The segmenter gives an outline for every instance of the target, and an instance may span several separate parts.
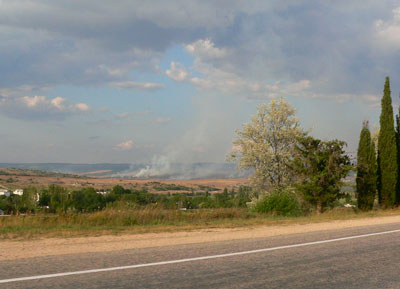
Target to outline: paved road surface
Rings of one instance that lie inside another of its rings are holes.
[[[331,242],[241,255],[138,268],[24,281],[0,283],[0,288],[400,288],[400,231],[387,234],[368,236]],[[124,266],[223,254],[312,242],[400,229],[400,224],[383,225],[355,228],[336,231],[329,231],[264,238],[141,249],[102,253],[94,253],[25,259],[3,262],[0,266],[0,280],[30,276]]]

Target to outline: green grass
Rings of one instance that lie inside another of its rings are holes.
[[[187,227],[184,229],[202,227],[214,224],[226,223],[240,221],[256,217],[245,209],[210,209],[187,211],[146,208],[132,210],[124,209],[119,210],[115,209],[107,209],[103,211],[87,214],[74,214],[56,215],[44,214],[32,216],[22,216],[0,217],[0,239],[52,236],[67,236],[86,235],[110,233],[119,233],[125,231],[135,232],[160,231],[168,231],[174,228]]]
[[[0,217],[0,239],[26,239],[52,237],[94,236],[98,235],[134,233],[180,231],[213,228],[222,228],[247,227],[263,225],[285,225],[314,223],[338,220],[343,220],[372,217],[400,215],[400,209],[396,209],[383,211],[357,212],[352,209],[339,208],[328,211],[320,215],[314,215],[299,217],[276,217],[250,212],[246,209],[231,208],[211,209],[204,209],[188,211],[169,210],[150,208],[142,208],[133,210],[124,209],[120,210],[114,209],[108,209],[99,212],[88,214],[45,215]]]

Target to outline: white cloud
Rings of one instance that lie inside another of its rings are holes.
[[[184,67],[181,63],[172,61],[170,65],[170,69],[166,70],[166,75],[175,81],[180,82],[186,81],[188,79],[189,75],[185,68]]]
[[[192,55],[204,61],[205,60],[209,60],[213,59],[226,57],[228,55],[228,51],[226,49],[215,47],[215,44],[209,39],[200,39],[195,42],[187,45],[185,46],[185,50]]]
[[[0,111],[7,116],[15,118],[28,119],[63,119],[66,117],[77,114],[85,113],[90,111],[90,107],[85,103],[69,104],[65,98],[61,97],[57,97],[49,99],[45,96],[26,96],[22,97],[2,97],[0,100]]]
[[[90,108],[87,104],[83,103],[79,103],[74,105],[77,110],[80,111],[85,112],[90,110]]]
[[[132,149],[134,144],[133,140],[127,140],[127,141],[120,143],[115,146],[116,149],[121,150],[130,150]]]
[[[377,36],[376,44],[385,48],[392,50],[396,50],[400,49],[400,6],[392,10],[392,19],[385,21],[381,19],[375,21],[376,36]]]
[[[52,99],[50,103],[57,108],[61,110],[62,110],[64,109],[64,105],[65,99],[61,97],[57,97],[53,99]]]
[[[157,90],[165,88],[165,86],[164,84],[148,82],[143,82],[127,81],[123,81],[121,82],[110,82],[110,86],[111,86],[122,89],[134,89],[145,90],[150,91]]]
[[[258,98],[268,98],[282,96],[304,96],[311,86],[310,80],[305,79],[297,82],[287,83],[276,82],[272,84],[257,81],[244,77],[236,72],[230,65],[230,54],[227,49],[219,48],[209,39],[204,40],[200,39],[193,43],[185,46],[186,51],[195,56],[193,70],[202,76],[191,77],[182,64],[171,61],[171,68],[165,72],[169,77],[177,81],[184,81],[189,82],[201,90],[216,90],[223,93],[240,95],[251,99]]]
[[[42,105],[46,105],[50,104],[51,105],[57,107],[57,106],[53,104],[53,100],[56,100],[56,98],[49,102],[48,104],[48,102],[45,96],[36,96],[32,97],[24,96],[26,97],[19,98],[19,102],[25,105],[30,108],[38,106],[42,104]]]

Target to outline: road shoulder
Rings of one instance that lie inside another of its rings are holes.
[[[52,238],[23,241],[19,241],[5,240],[0,242],[0,260],[13,260],[17,259],[72,254],[103,252],[164,246],[224,241],[254,238],[261,238],[284,235],[350,228],[396,223],[400,223],[400,216],[389,216],[385,217],[368,218],[349,220],[342,220],[308,224],[263,226],[253,227],[248,228],[210,229],[180,232],[169,232],[137,234],[114,236],[83,237],[73,238]]]

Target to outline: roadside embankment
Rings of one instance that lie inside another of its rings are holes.
[[[37,239],[31,240],[4,240],[0,241],[0,260],[9,260],[45,256],[69,254],[101,252],[152,247],[221,241],[252,238],[258,238],[317,231],[343,229],[364,226],[395,223],[400,222],[400,214],[396,211],[391,211],[392,215],[380,216],[366,216],[349,219],[341,219],[333,220],[329,218],[324,219],[320,217],[306,221],[305,218],[298,218],[296,222],[293,220],[261,224],[244,227],[228,228],[219,227],[213,228],[194,229],[183,231],[171,231],[143,233],[112,235],[60,238],[62,237]]]

